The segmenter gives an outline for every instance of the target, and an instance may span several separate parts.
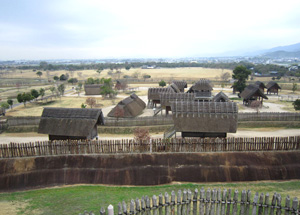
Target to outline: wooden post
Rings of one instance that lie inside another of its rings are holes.
[[[159,211],[159,215],[163,215],[162,206],[163,208],[163,196],[160,192],[159,199],[159,206],[158,204]]]
[[[281,196],[279,193],[277,196],[277,206],[276,215],[281,215]]]
[[[276,194],[277,196],[276,192],[275,192],[272,199],[271,207],[270,211],[270,215],[274,215],[274,212],[276,204]]]
[[[197,208],[198,194],[198,189],[196,188],[194,192],[193,201],[193,215],[197,215],[197,210],[198,206]]]
[[[225,215],[226,204],[227,190],[228,189],[224,189],[223,192],[221,206],[221,215]]]
[[[175,215],[175,203],[176,205],[175,200],[175,193],[173,190],[171,193],[171,215]]]
[[[114,215],[114,210],[112,205],[110,204],[108,207],[108,215]]]
[[[207,191],[206,192],[205,210],[205,215],[210,215],[210,208],[209,208],[211,196],[211,191],[209,187]]]
[[[259,196],[258,192],[257,191],[254,197],[252,211],[252,215],[256,215],[257,204]]]
[[[169,204],[170,206],[170,201],[169,196],[167,192],[166,191],[164,196],[165,200],[165,215],[170,215],[170,207]]]
[[[230,215],[231,203],[231,189],[228,190],[227,199],[227,206],[226,215]]]
[[[181,197],[181,190],[178,190],[177,199],[177,215],[181,215],[181,206],[182,202]]]
[[[234,204],[233,202],[233,210],[232,214],[235,215],[237,215],[237,210],[238,196],[238,190],[235,190],[233,200]]]
[[[263,202],[264,194],[262,193],[261,192],[259,200],[259,204],[258,215],[262,215],[263,213]]]
[[[287,195],[285,203],[285,215],[289,215],[289,211],[291,210],[290,205],[290,199],[289,195]]]
[[[265,205],[266,206],[264,210],[264,215],[268,215],[269,213],[269,193],[266,193],[265,198],[264,206]]]
[[[293,200],[292,205],[292,210],[291,215],[296,215],[297,213],[298,204],[298,200],[296,196]]]

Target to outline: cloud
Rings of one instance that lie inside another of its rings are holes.
[[[122,1],[118,0],[105,1],[91,0],[47,0],[43,1],[33,0],[20,1],[14,0],[3,0],[0,10],[0,46],[7,49],[6,53],[0,53],[0,59],[10,59],[31,57],[54,58],[83,58],[90,57],[94,58],[117,57],[173,57],[198,56],[240,49],[267,48],[274,46],[290,44],[298,42],[300,27],[298,23],[300,16],[298,12],[300,8],[300,2],[295,0],[286,0],[285,2],[264,0],[242,1],[234,0],[220,1],[216,0],[206,1],[188,0],[184,1],[168,0],[162,1],[154,0],[150,2],[135,0]]]

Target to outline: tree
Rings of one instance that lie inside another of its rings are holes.
[[[166,82],[163,80],[162,80],[158,83],[160,87],[162,87],[166,86]]]
[[[137,127],[139,128],[135,128],[134,131],[134,139],[139,142],[146,141],[150,140],[149,130],[147,129],[141,128]]]
[[[39,71],[35,73],[37,74],[35,75],[39,76],[40,79],[43,73],[40,71]]]
[[[59,78],[58,76],[54,76],[53,78],[56,82],[57,80],[58,82]]]
[[[131,66],[130,65],[126,65],[125,68],[126,70],[130,70]]]
[[[65,90],[65,85],[63,84],[61,84],[57,87],[59,88],[57,88],[61,95],[63,95]]]
[[[21,93],[17,95],[17,99],[19,103],[24,103],[25,108],[26,106],[26,102],[27,102],[33,99],[33,96],[29,93],[25,93],[25,92],[23,93],[21,95]]]
[[[68,83],[71,83],[72,85],[78,82],[78,79],[76,78],[70,78],[68,81]]]
[[[117,94],[112,88],[113,85],[112,80],[111,78],[105,79],[106,78],[102,78],[100,82],[102,84],[103,84],[100,88],[100,94],[105,97],[108,95],[110,96],[108,97],[113,97]]]
[[[37,90],[33,89],[30,91],[31,94],[34,98],[36,100],[40,94],[39,93]]]
[[[297,83],[293,83],[292,88],[292,89],[293,92],[294,94],[297,89]]]
[[[13,103],[13,100],[12,99],[8,99],[7,102],[10,106],[12,110]]]
[[[224,72],[226,73],[222,73],[220,77],[223,82],[227,82],[230,77],[230,73],[228,72]]]
[[[300,110],[300,99],[298,99],[294,101],[293,104],[295,110]]]
[[[60,81],[64,81],[68,80],[68,75],[62,74],[59,78]]]
[[[2,102],[0,106],[5,109],[8,109],[10,105],[6,102],[3,102],[3,104]]]
[[[100,66],[96,72],[100,75],[103,70],[102,66],[101,68]]]
[[[81,108],[86,108],[87,104],[86,106],[83,102],[81,105]]]
[[[52,94],[53,95],[55,91],[56,88],[53,86],[52,86],[49,88]]]
[[[82,89],[82,83],[78,83],[77,87],[75,89],[78,94],[78,98],[80,95],[80,93]]]
[[[45,89],[44,88],[40,88],[39,93],[42,98],[43,98],[43,97],[45,94]]]
[[[85,103],[87,104],[92,108],[96,103],[96,99],[91,97],[87,98]]]
[[[151,75],[145,74],[143,76],[144,80],[147,79],[151,78]]]
[[[140,71],[135,71],[132,75],[133,78],[139,78],[140,74],[141,74]]]
[[[234,88],[241,93],[245,88],[246,86],[246,81],[251,73],[252,72],[245,67],[246,66],[240,65],[236,67],[235,68],[233,71],[232,78],[236,80],[236,81],[233,85]]]

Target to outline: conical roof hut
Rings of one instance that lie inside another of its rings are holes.
[[[177,86],[180,91],[180,92],[184,92],[184,89],[187,88],[187,82],[183,81],[175,81],[174,79],[173,83]]]
[[[117,104],[108,114],[109,117],[131,118],[135,117],[141,114],[145,108],[146,106],[145,102],[142,101],[137,95],[133,94],[132,95],[124,99]]]

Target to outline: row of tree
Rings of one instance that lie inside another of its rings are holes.
[[[17,69],[28,69],[49,71],[66,70],[70,71],[87,70],[96,70],[100,74],[102,70],[106,69],[115,70],[119,70],[123,68],[127,70],[134,68],[140,68],[144,65],[154,65],[157,67],[169,68],[192,67],[216,68],[221,69],[228,69],[232,70],[236,67],[240,65],[244,66],[248,69],[252,69],[252,71],[258,73],[263,74],[267,74],[271,71],[277,71],[281,76],[288,75],[300,75],[300,69],[295,70],[290,72],[287,67],[278,65],[268,64],[255,64],[247,62],[242,61],[240,62],[215,62],[207,63],[185,62],[178,62],[174,63],[162,62],[136,62],[126,63],[128,62],[118,64],[112,63],[83,64],[77,65],[72,64],[68,65],[63,64],[53,65],[46,62],[42,62],[37,66],[18,66]]]

